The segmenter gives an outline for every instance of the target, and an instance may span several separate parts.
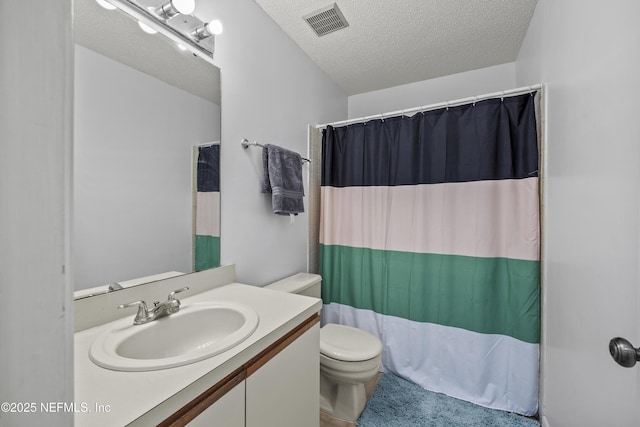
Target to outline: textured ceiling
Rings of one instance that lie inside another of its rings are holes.
[[[333,4],[334,0],[255,0],[276,23],[349,95],[362,93],[515,61],[538,0],[335,0],[350,26],[319,38],[302,17],[316,10]]]
[[[134,20],[118,10],[108,11],[99,6],[95,0],[74,0],[74,34],[76,43],[163,81],[169,84],[220,105],[220,70],[214,66],[188,52],[178,50],[174,44],[161,35],[150,35],[141,31]]]
[[[357,94],[510,62],[515,60],[534,10],[537,0],[340,0],[336,1],[350,26],[318,38],[302,17],[316,10],[333,4],[334,0],[255,0],[276,23],[349,95]],[[173,85],[219,104],[219,70],[207,63],[175,48],[162,37],[148,35],[141,32],[133,20],[116,11],[109,12],[98,6],[94,0],[75,0],[75,33],[77,43],[153,76]]]

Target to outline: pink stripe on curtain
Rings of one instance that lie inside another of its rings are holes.
[[[196,235],[202,235],[220,237],[220,220],[219,216],[220,208],[220,192],[197,192],[196,213]]]
[[[485,257],[502,257],[526,260],[539,260],[539,232],[538,177],[526,179],[382,187],[321,187],[321,216],[320,243],[327,245],[337,245],[399,251]]]

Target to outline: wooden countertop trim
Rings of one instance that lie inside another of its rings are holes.
[[[246,377],[246,373],[243,368],[239,368],[219,382],[214,385],[186,405],[168,418],[159,424],[158,427],[181,427],[185,426],[237,385],[241,383]]]

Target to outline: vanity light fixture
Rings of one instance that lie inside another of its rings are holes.
[[[213,56],[215,45],[215,35],[222,33],[222,23],[216,19],[207,23],[191,13],[195,10],[195,0],[164,0],[160,2],[156,0],[97,0],[102,2],[106,1],[137,21],[139,26],[146,32],[151,33],[153,31],[158,32],[186,50],[214,65]],[[158,7],[158,3],[164,3],[163,5]]]
[[[191,35],[197,40],[202,40],[209,37],[213,35],[217,35],[221,34],[223,30],[222,23],[218,20],[212,20],[212,21],[201,26],[197,28],[193,31]]]
[[[96,0],[96,1],[99,5],[105,9],[110,10],[114,10],[117,8],[106,0]]]
[[[162,19],[167,20],[179,14],[188,15],[192,14],[195,9],[195,0],[171,0],[154,10],[154,13]]]

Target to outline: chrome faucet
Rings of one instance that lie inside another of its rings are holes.
[[[108,287],[108,291],[122,290],[124,288],[118,283],[117,282],[110,284]]]
[[[141,325],[178,312],[180,308],[180,302],[174,295],[189,289],[189,287],[185,287],[180,289],[173,291],[168,295],[167,300],[161,303],[156,301],[151,309],[147,306],[146,302],[141,300],[125,304],[119,305],[117,309],[121,309],[138,305],[138,311],[134,319],[134,325]]]

